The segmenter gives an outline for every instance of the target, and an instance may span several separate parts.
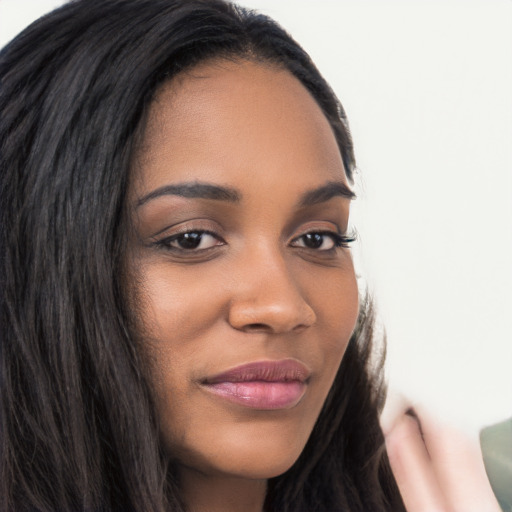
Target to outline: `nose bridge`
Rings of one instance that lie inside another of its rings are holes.
[[[315,314],[303,292],[283,253],[277,247],[262,243],[257,250],[252,250],[248,256],[240,259],[237,275],[238,279],[231,300],[229,315],[229,321],[233,327],[243,330],[264,330],[275,333],[281,333],[295,330],[311,326],[316,320]]]

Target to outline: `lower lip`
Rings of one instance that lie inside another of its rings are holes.
[[[305,393],[306,387],[305,383],[297,381],[278,382],[256,381],[249,381],[247,382],[223,382],[212,384],[206,384],[205,388],[211,392],[231,402],[250,408],[262,410],[267,410],[288,409],[294,407],[301,400]]]

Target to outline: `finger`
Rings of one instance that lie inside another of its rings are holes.
[[[389,389],[387,393],[385,405],[380,417],[380,422],[383,433],[386,435],[391,431],[397,420],[401,418],[406,411],[411,408],[410,400],[406,398],[403,394],[395,390]]]
[[[450,510],[464,512],[500,512],[501,510],[492,490],[486,474],[478,438],[472,439],[464,433],[449,426],[436,421],[420,408],[415,408],[416,412],[421,419],[421,428],[426,448],[430,456],[431,464]]]
[[[444,499],[427,451],[425,447],[417,421],[408,414],[404,414],[395,421],[394,425],[386,436],[386,444],[389,460],[404,503],[408,512],[444,512],[448,510],[445,505]]]

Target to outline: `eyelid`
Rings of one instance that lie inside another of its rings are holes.
[[[166,226],[151,235],[150,239],[154,241],[165,238],[190,232],[206,232],[218,237],[223,238],[223,227],[217,222],[207,218],[191,218],[186,220],[172,224]]]
[[[170,253],[185,253],[192,258],[193,253],[198,255],[213,249],[226,245],[225,236],[224,238],[222,226],[210,219],[200,218],[195,219],[191,219],[178,223],[174,225],[168,226],[154,234],[150,239],[150,244]],[[198,233],[202,235],[208,235],[220,242],[205,248],[197,249],[192,248],[188,249],[170,245],[176,240],[188,233]]]

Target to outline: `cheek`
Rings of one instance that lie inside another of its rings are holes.
[[[323,275],[309,276],[310,281],[311,299],[315,304],[315,311],[317,315],[315,338],[319,348],[318,353],[322,360],[320,364],[322,369],[319,386],[323,402],[331,387],[357,322],[359,311],[359,293],[352,261],[349,259],[341,272],[329,272],[329,276]]]
[[[351,256],[347,254],[347,259],[343,263],[342,268],[330,269],[322,269],[316,273],[304,272],[303,288],[316,313],[317,320],[315,328],[325,335],[321,339],[325,340],[324,351],[343,354],[349,339],[355,327],[359,312],[359,292]]]
[[[214,277],[219,273],[205,272],[198,276],[196,270],[195,275],[184,266],[177,269],[165,262],[145,262],[138,269],[138,287],[137,297],[142,337],[141,353],[146,363],[148,379],[152,390],[164,443],[175,454],[186,444],[187,432],[194,426],[202,429],[207,423],[208,415],[212,413],[211,405],[205,402],[198,391],[197,380],[210,372],[210,363],[218,358],[225,340],[224,331],[226,303],[225,297],[211,291],[220,288]]]
[[[165,373],[168,379],[171,372],[167,370],[170,365],[179,368],[189,365],[198,351],[208,349],[208,343],[205,347],[205,333],[212,333],[226,317],[227,300],[219,293],[220,285],[215,278],[216,272],[193,272],[185,266],[177,269],[165,262],[146,265],[140,273],[139,301],[143,326],[144,339],[150,341],[145,351],[148,356],[153,358],[157,369],[166,362]]]
[[[219,317],[222,307],[219,301],[207,291],[212,284],[206,279],[191,279],[186,272],[171,272],[167,263],[147,265],[139,274],[140,286],[138,296],[140,322],[143,342],[141,349],[142,355],[148,366],[149,380],[156,398],[159,416],[166,422],[179,417],[181,400],[190,392],[191,383],[196,375],[200,376],[203,370],[202,362],[213,348],[205,339],[205,334],[212,333],[219,322]]]

